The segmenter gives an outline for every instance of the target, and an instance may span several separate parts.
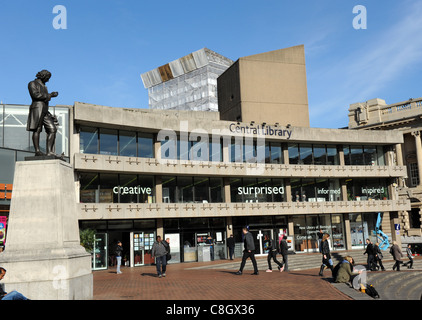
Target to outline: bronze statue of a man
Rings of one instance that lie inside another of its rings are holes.
[[[48,110],[48,104],[52,97],[58,97],[58,92],[49,93],[45,84],[48,82],[51,77],[51,73],[47,70],[43,70],[38,72],[35,80],[29,82],[28,87],[29,93],[32,99],[32,103],[30,107],[27,124],[27,131],[32,131],[33,133],[32,139],[34,146],[36,156],[45,156],[40,150],[39,142],[40,140],[40,134],[44,125],[47,136],[47,142],[46,155],[48,156],[55,155],[55,143],[57,128],[56,124],[58,120]]]

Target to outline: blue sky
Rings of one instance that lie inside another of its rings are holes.
[[[44,0],[40,1],[18,0],[10,1],[0,0],[0,102],[14,104],[30,104],[27,83],[35,78],[35,74],[42,69],[49,69],[53,75],[48,85],[50,91],[59,91],[59,96],[51,103],[70,105],[77,101],[117,107],[148,108],[148,96],[140,78],[140,74],[205,47],[234,60],[244,56],[304,44],[306,57],[308,96],[311,127],[335,128],[347,126],[347,110],[350,104],[376,98],[385,99],[388,104],[421,97],[422,41],[422,1],[328,0],[300,0],[296,1],[268,0],[263,1],[235,0],[196,1],[92,0]],[[367,30],[353,29],[353,7],[363,4],[367,10]],[[55,5],[64,5],[67,10],[67,30],[56,30],[52,23],[57,14],[52,13]]]

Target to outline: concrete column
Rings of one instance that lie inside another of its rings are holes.
[[[351,232],[350,223],[349,214],[345,214],[343,215],[344,223],[344,228],[345,228],[344,232],[345,236],[345,240],[346,250],[351,250],[352,248],[351,236]]]
[[[395,145],[396,153],[396,157],[397,165],[399,166],[403,166],[403,159],[402,148],[401,144],[397,144]]]
[[[159,235],[163,240],[164,238],[164,234],[163,219],[161,218],[157,218],[156,221],[157,231],[156,229],[157,233],[157,237]]]
[[[155,202],[158,203],[162,203],[163,198],[162,187],[162,177],[160,176],[155,176]]]
[[[288,235],[290,236],[294,236],[294,229],[293,218],[292,216],[288,216]]]
[[[230,178],[226,177],[224,179],[223,177],[224,189],[224,202],[227,203],[231,203],[231,199],[230,182]]]
[[[416,151],[418,166],[419,182],[418,186],[422,186],[422,147],[420,133],[419,131],[416,131],[412,132],[412,134],[415,138]]]
[[[154,148],[154,155],[155,159],[160,160],[161,158],[161,141],[156,141],[157,139],[156,140],[157,135],[155,135]]]
[[[345,165],[344,153],[343,146],[339,146],[338,148],[339,158],[339,164],[343,166]]]

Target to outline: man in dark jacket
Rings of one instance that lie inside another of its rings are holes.
[[[232,233],[228,239],[227,237],[227,245],[229,249],[229,252],[230,260],[233,260],[234,251],[235,247],[235,242],[233,234]]]
[[[284,235],[280,243],[280,252],[283,258],[284,266],[284,271],[288,272],[288,250],[287,237],[288,236]]]
[[[250,234],[248,230],[246,227],[242,229],[244,236],[244,248],[241,265],[239,271],[235,273],[237,274],[235,275],[242,275],[243,269],[245,265],[247,258],[250,258],[253,264],[254,270],[253,276],[254,275],[258,275],[258,271],[257,264],[254,254],[255,248],[254,241],[253,237],[251,233]]]
[[[364,254],[368,254],[367,263],[367,270],[376,271],[375,254],[375,249],[370,239],[366,239],[367,246],[365,251]]]

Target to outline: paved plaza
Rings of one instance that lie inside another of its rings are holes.
[[[240,259],[235,259],[234,264],[238,263],[236,269],[197,268],[202,266],[222,263],[221,261],[172,264],[168,265],[166,277],[158,278],[155,266],[149,266],[130,268],[122,268],[123,274],[116,274],[115,269],[111,268],[107,270],[94,272],[94,300],[155,300],[159,299],[178,300],[218,300],[222,301],[231,300],[351,300],[348,296],[337,290],[327,281],[318,276],[318,269],[314,269],[302,271],[279,272],[274,270],[271,274],[260,269],[259,275],[252,275],[252,271],[245,268],[243,275],[239,276],[235,274],[240,264]]]

